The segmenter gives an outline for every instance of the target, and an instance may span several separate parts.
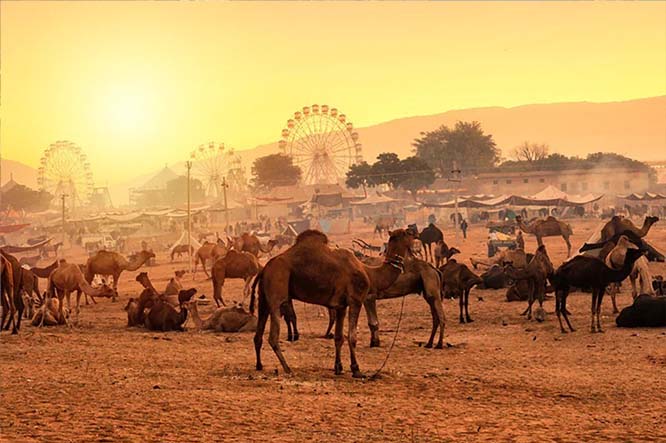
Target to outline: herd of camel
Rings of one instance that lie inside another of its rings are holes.
[[[510,281],[509,294],[514,293],[527,302],[526,317],[531,320],[534,301],[539,303],[534,315],[539,322],[544,320],[543,303],[547,292],[555,292],[556,313],[562,333],[573,330],[566,306],[567,296],[573,288],[592,291],[591,332],[601,332],[601,302],[608,289],[631,277],[635,301],[616,318],[619,326],[666,326],[666,299],[657,299],[647,264],[648,259],[664,259],[643,239],[658,218],[648,216],[640,229],[628,219],[616,216],[604,225],[599,243],[583,245],[581,252],[555,269],[543,244],[542,237],[562,235],[571,254],[571,226],[551,217],[526,224],[518,217],[517,224],[522,231],[536,236],[539,246],[533,255],[521,249],[505,250],[487,262],[472,260],[473,269],[484,263],[488,268],[481,276],[453,257],[459,250],[446,245],[442,231],[432,223],[420,231],[415,225],[390,231],[382,256],[368,256],[330,244],[326,235],[316,230],[305,230],[294,239],[276,238],[263,245],[255,235],[246,233],[235,239],[204,243],[196,252],[184,245],[173,248],[171,254],[195,252],[195,267],[200,263],[207,277],[206,263],[210,261],[210,276],[217,308],[206,320],[200,317],[194,289],[184,289],[182,281],[183,273],[178,271],[163,291],[157,291],[144,271],[135,278],[144,288],[138,298],[130,298],[126,306],[129,326],[141,326],[151,330],[182,330],[189,313],[196,329],[226,332],[253,331],[257,370],[262,370],[261,351],[266,324],[270,316],[269,343],[286,373],[291,372],[279,344],[281,318],[287,325],[289,342],[299,338],[293,300],[328,307],[329,323],[325,336],[335,338],[335,374],[342,373],[341,353],[344,319],[348,316],[348,340],[353,377],[362,377],[356,356],[357,326],[361,307],[365,308],[371,335],[370,346],[380,346],[376,301],[420,293],[431,308],[432,326],[427,348],[443,348],[445,321],[442,298],[459,298],[459,319],[461,323],[473,322],[469,312],[469,295],[472,287],[498,288],[498,280]],[[0,257],[2,276],[2,329],[19,330],[23,310],[31,299],[38,299],[40,306],[31,316],[33,325],[52,325],[68,323],[68,310],[63,306],[73,292],[77,294],[75,312],[78,318],[80,295],[115,298],[120,274],[124,271],[135,271],[156,255],[149,251],[141,251],[129,260],[114,252],[99,251],[82,266],[59,260],[47,267],[26,269],[11,255],[3,251]],[[245,282],[243,294],[250,297],[249,312],[240,305],[227,307],[222,295],[225,279],[240,278]],[[258,255],[286,245],[287,249],[271,258],[262,266]],[[112,284],[91,285],[96,275],[114,278]],[[39,293],[38,278],[48,278],[48,287],[43,297]],[[415,244],[421,247],[424,256],[417,257]]]

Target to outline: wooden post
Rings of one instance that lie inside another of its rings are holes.
[[[192,273],[192,256],[191,233],[191,198],[190,179],[192,163],[191,161],[186,161],[187,173],[187,232],[188,258],[189,256],[188,262],[189,272]]]
[[[224,177],[222,182],[223,192],[224,201],[225,221],[225,236],[229,235],[228,234],[229,222],[228,210],[227,195],[227,191],[228,185],[226,181],[226,177]]]
[[[451,177],[449,180],[455,183],[454,194],[454,237],[457,244],[459,237],[458,231],[459,227],[458,213],[459,209],[458,204],[458,200],[459,184],[461,180],[460,175],[461,171],[457,168],[457,162],[454,160],[452,163]]]

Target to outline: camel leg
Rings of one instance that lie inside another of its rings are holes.
[[[368,296],[364,303],[369,328],[371,335],[370,347],[380,347],[380,340],[378,331],[379,329],[379,325],[377,312],[376,305],[376,300],[374,296]]]
[[[465,300],[464,306],[465,310],[465,312],[466,322],[469,323],[473,322],[472,318],[470,317],[468,309],[469,303],[469,297],[471,289],[472,288],[468,288],[464,290]]]
[[[566,322],[571,332],[574,332],[575,330],[572,326],[568,318],[569,312],[566,307],[566,303],[568,294],[568,288],[567,291],[562,301],[562,312],[564,316]]]
[[[114,293],[112,297],[112,302],[116,302],[117,301],[116,296],[118,293],[118,286],[120,275],[120,273],[113,275],[114,282],[113,283],[113,287]]]
[[[356,356],[357,332],[357,325],[361,307],[361,302],[351,301],[349,308],[349,317],[348,332],[350,353],[351,369],[353,378],[365,378],[364,374],[360,371]]]
[[[443,341],[445,325],[445,317],[440,295],[440,283],[438,278],[436,282],[431,282],[425,281],[424,296],[425,300],[430,305],[433,327],[429,343],[431,347],[438,327],[440,332],[438,342],[435,348],[440,350],[443,346]]]
[[[334,338],[335,346],[335,356],[334,371],[335,375],[341,375],[343,370],[342,371],[341,354],[341,349],[344,339],[343,333],[344,321],[346,314],[346,307],[336,308],[335,334]]]
[[[613,312],[614,314],[619,313],[618,306],[617,308],[616,300],[617,292],[613,291],[610,295],[612,303],[613,308]]]
[[[568,252],[567,255],[567,257],[570,257],[571,255],[571,250],[572,246],[570,242],[569,237],[563,237],[566,243]]]
[[[81,291],[79,290],[77,290],[76,299],[76,321],[78,325],[80,310],[80,305]]]
[[[245,279],[245,283],[243,293],[243,301],[247,298],[250,292],[251,283],[253,279],[254,276],[249,276]]]
[[[254,340],[256,359],[256,370],[262,370],[263,366],[261,362],[261,349],[263,341],[263,336],[265,329],[266,324],[269,314],[267,303],[265,300],[262,300],[264,294],[260,294],[258,305],[258,313],[257,326],[255,334]]]
[[[326,332],[324,336],[324,338],[328,339],[333,338],[332,330],[335,324],[335,319],[336,313],[335,309],[331,308],[328,308],[329,323]]]
[[[603,290],[599,292],[598,297],[596,308],[597,332],[604,332],[602,329],[601,325],[600,316],[603,297],[605,293],[605,288],[603,288]]]
[[[598,296],[598,291],[597,289],[593,289],[592,295],[591,312],[591,324],[590,329],[591,333],[595,333],[596,331],[595,322],[596,308]]]
[[[430,308],[432,320],[432,324],[431,333],[428,341],[424,348],[432,348],[435,334],[439,326],[438,315],[435,309],[433,304],[430,300],[426,300],[428,303]]]
[[[465,320],[463,316],[464,298],[464,289],[463,291],[459,291],[458,297],[459,301],[459,321],[461,324],[465,324]]]
[[[291,370],[287,363],[285,358],[281,350],[279,342],[280,326],[280,316],[279,307],[276,309],[271,309],[270,316],[270,320],[269,343],[281,364],[285,373],[291,373]]]

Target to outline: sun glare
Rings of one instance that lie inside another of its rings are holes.
[[[141,131],[147,123],[151,111],[147,97],[139,91],[131,89],[116,88],[107,98],[105,105],[107,109],[108,124],[115,130],[122,131],[127,135]]]

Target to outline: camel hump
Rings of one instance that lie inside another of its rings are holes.
[[[328,244],[328,239],[326,235],[322,232],[317,230],[309,229],[299,234],[296,238],[295,244],[300,243],[304,241],[315,241],[320,242],[324,244]]]
[[[556,222],[558,221],[554,216],[550,215],[548,216],[547,216],[545,220],[549,222]]]

